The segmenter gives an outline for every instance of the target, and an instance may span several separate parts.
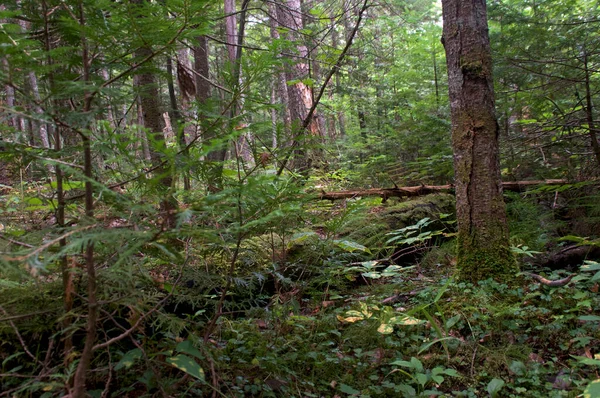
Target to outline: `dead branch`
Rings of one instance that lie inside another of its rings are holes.
[[[380,188],[347,191],[325,192],[321,192],[318,197],[321,200],[334,200],[370,196],[377,196],[382,198],[384,202],[391,197],[415,197],[435,193],[453,193],[454,187],[452,184],[435,186],[425,185],[406,187]],[[504,191],[523,191],[528,187],[540,185],[563,185],[568,183],[568,180],[557,179],[553,180],[520,181],[508,182],[503,182],[502,184]]]
[[[568,277],[556,280],[550,280],[543,277],[539,275],[531,273],[526,273],[524,274],[534,279],[540,283],[547,286],[552,287],[561,287],[567,285],[572,279],[575,275],[573,274],[568,276]]]

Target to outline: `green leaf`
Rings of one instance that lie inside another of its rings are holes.
[[[495,397],[505,384],[503,380],[498,378],[494,378],[488,383],[487,387],[487,391],[490,395],[492,398]]]
[[[461,317],[460,313],[459,315],[456,315],[448,319],[445,324],[446,330],[450,330],[460,319]]]
[[[379,262],[380,261],[364,261],[366,262],[361,262],[360,265],[366,269],[371,269],[375,267]]]
[[[584,321],[600,321],[600,316],[594,315],[582,315],[584,316],[579,316],[578,319]]]
[[[352,387],[343,383],[341,383],[340,386],[340,391],[350,395],[355,395],[360,394],[360,391],[355,389]]]
[[[138,348],[136,348],[131,350],[124,354],[120,361],[115,366],[114,370],[118,371],[119,370],[124,368],[127,369],[131,367],[135,362],[136,360],[141,358],[142,356],[142,351]]]
[[[362,273],[362,277],[363,276],[367,278],[374,279],[380,279],[382,276],[382,274],[378,272],[364,272],[366,273]]]
[[[417,396],[416,390],[411,386],[406,384],[401,384],[397,386],[398,391],[403,393],[402,396],[405,397],[413,397]]]
[[[176,355],[178,356],[167,358],[166,362],[170,364],[180,370],[188,374],[201,381],[205,382],[205,375],[203,369],[191,358],[187,356],[183,355]]]
[[[417,373],[415,376],[415,377],[420,385],[424,387],[427,383],[428,382],[428,378],[426,374],[421,373]]]
[[[346,251],[351,253],[355,251],[360,251],[368,253],[370,252],[368,248],[355,242],[350,241],[346,240],[335,240],[332,242],[342,249]]]
[[[579,362],[586,365],[596,366],[600,366],[600,359],[596,359],[580,356],[571,356],[574,358],[578,360],[578,362]]]
[[[586,388],[583,394],[583,398],[596,398],[600,397],[600,379],[597,379],[589,384]]]
[[[191,355],[192,356],[203,361],[204,357],[200,351],[196,348],[190,340],[186,340],[184,341],[179,343],[176,348],[176,351]]]
[[[413,368],[413,364],[411,362],[402,360],[397,360],[390,363],[392,365],[401,366],[409,368]]]
[[[419,372],[424,372],[424,368],[421,361],[414,357],[412,357],[410,361],[414,369]]]
[[[290,247],[296,244],[300,244],[308,240],[318,236],[319,235],[314,232],[311,231],[307,232],[302,232],[294,234],[290,239],[288,243],[288,247]]]
[[[519,376],[523,376],[526,372],[526,366],[520,361],[514,361],[510,364],[509,368],[512,372]]]
[[[449,376],[455,377],[459,377],[460,376],[458,372],[454,369],[450,368],[446,369],[445,369],[443,373]]]
[[[434,382],[439,385],[440,384],[444,381],[444,377],[440,375],[432,375],[432,377],[431,377]]]
[[[592,261],[586,260],[584,266],[583,264],[580,268],[581,271],[600,271],[600,263],[599,263]]]

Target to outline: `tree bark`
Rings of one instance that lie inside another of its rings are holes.
[[[286,139],[290,139],[292,136],[291,123],[291,117],[289,105],[289,100],[286,75],[284,70],[278,66],[276,73],[276,78],[274,81],[275,89],[282,107],[280,113],[283,123],[283,133],[284,139],[280,139],[278,145],[282,146],[286,144]],[[281,36],[277,29],[279,24],[276,18],[277,12],[277,7],[274,2],[269,2],[270,24],[270,32],[272,40],[280,40]],[[281,54],[279,54],[277,58],[281,58]]]
[[[455,184],[458,233],[457,265],[460,279],[474,282],[493,277],[509,280],[517,271],[516,261],[509,248],[509,235],[500,176],[498,142],[499,128],[496,118],[492,74],[492,64],[488,32],[486,7],[485,0],[443,0],[443,41],[447,59],[452,125],[452,143],[454,154]]]
[[[179,147],[182,152],[181,155],[186,163],[183,170],[184,190],[189,192],[190,188],[190,180],[187,162],[189,155],[189,151],[187,151],[184,131],[182,126],[186,123],[178,107],[174,84],[172,58],[168,55],[166,60],[167,74],[167,80],[170,106],[169,113],[172,129]]]
[[[600,167],[600,145],[598,141],[598,130],[596,127],[594,120],[593,113],[592,94],[590,86],[590,71],[588,61],[588,54],[587,50],[584,50],[584,59],[585,77],[586,99],[586,118],[588,126],[592,150],[593,150],[596,160],[598,166]]]
[[[159,181],[160,193],[163,197],[160,206],[163,218],[163,226],[166,230],[175,226],[175,215],[176,203],[171,192],[173,178],[168,165],[158,166],[163,163],[164,158],[161,153],[157,148],[164,144],[165,138],[163,131],[165,127],[160,104],[160,95],[155,77],[151,70],[146,70],[153,61],[149,61],[147,65],[142,66],[145,70],[139,72],[136,76],[136,80],[140,101],[140,109],[143,115],[144,125],[152,139],[152,144],[150,148],[150,157],[153,167],[156,167],[154,172],[155,176]],[[144,46],[135,51],[135,57],[140,60],[145,59],[152,54],[152,48]],[[142,4],[142,0],[130,0],[134,4]]]
[[[292,168],[301,171],[309,170],[312,163],[305,151],[299,143],[307,138],[303,130],[298,134],[294,133],[300,129],[313,104],[312,90],[302,80],[309,77],[308,48],[300,39],[298,32],[303,29],[301,6],[300,0],[288,0],[283,4],[277,3],[277,18],[281,27],[287,29],[286,38],[291,42],[296,43],[296,57],[286,71],[286,78],[288,82],[295,82],[287,86],[289,102],[289,108],[294,139],[292,145],[296,147],[292,164]],[[318,127],[318,123],[314,117],[307,129],[311,135],[318,136],[322,135]]]

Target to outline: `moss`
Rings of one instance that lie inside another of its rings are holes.
[[[518,266],[514,255],[509,248],[498,244],[491,243],[483,247],[458,248],[457,267],[459,280],[471,282],[476,282],[490,278],[496,279],[501,282],[506,282],[508,278],[513,278],[518,271]]]

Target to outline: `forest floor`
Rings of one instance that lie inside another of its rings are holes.
[[[382,204],[380,199],[366,199],[357,203],[313,203],[302,217],[304,229],[286,212],[284,220],[296,228],[284,236],[262,230],[252,231],[238,247],[226,236],[225,250],[210,244],[184,246],[189,255],[183,260],[165,248],[170,238],[147,244],[133,257],[121,249],[122,262],[110,251],[115,241],[127,246],[142,238],[116,226],[113,233],[130,234],[99,239],[96,252],[114,263],[111,267],[99,265],[98,296],[103,304],[98,338],[105,342],[136,324],[141,314],[150,314],[132,335],[97,353],[87,382],[91,396],[322,397],[594,397],[597,389],[600,343],[600,263],[588,260],[575,270],[534,268],[523,261],[522,271],[533,271],[553,280],[577,273],[565,286],[549,287],[523,273],[505,281],[486,280],[475,285],[455,280],[452,195],[440,194],[407,201]],[[2,362],[0,390],[21,396],[60,396],[74,368],[64,367],[60,349],[63,307],[63,285],[57,268],[49,267],[34,279],[25,279],[15,270],[0,277],[0,315],[15,320],[0,323],[0,358]],[[82,348],[85,326],[85,275],[78,273],[72,337],[75,347]],[[46,235],[42,221],[22,223],[32,243]],[[513,249],[522,261],[536,252],[521,244]],[[234,270],[231,287],[225,294],[221,283],[228,268]],[[236,249],[235,268],[222,261]],[[221,314],[214,316],[219,298],[224,298]],[[535,234],[527,224],[513,230]],[[214,330],[205,333],[214,319]],[[208,263],[216,270],[208,273]]]

